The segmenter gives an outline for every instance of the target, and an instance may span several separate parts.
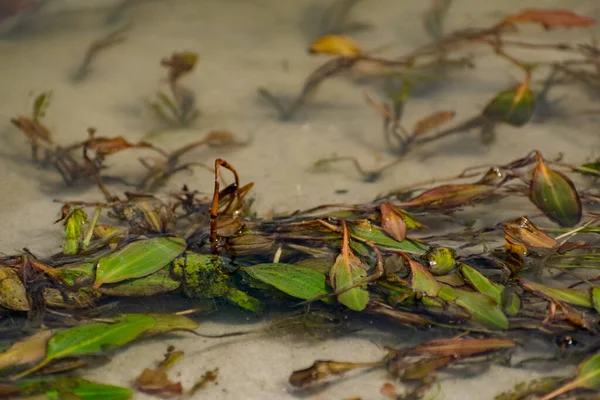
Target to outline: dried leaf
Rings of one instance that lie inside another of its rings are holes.
[[[42,330],[14,344],[2,353],[0,355],[0,371],[9,367],[21,366],[38,362],[44,358],[46,351],[46,346],[49,339],[54,333],[50,330]]]
[[[91,139],[86,142],[86,147],[91,150],[96,152],[97,155],[102,156],[106,156],[126,149],[133,148],[152,148],[152,144],[143,141],[136,144],[131,143],[127,141],[124,137],[120,136],[112,138],[102,137],[95,137]]]
[[[326,35],[319,38],[314,42],[313,42],[309,48],[309,53],[318,54],[325,54],[350,58],[355,58],[361,56],[361,50],[357,43],[347,36],[339,35]]]
[[[383,203],[380,207],[382,228],[386,233],[399,242],[401,242],[406,238],[407,224],[405,223],[403,215],[397,212],[394,206],[390,203]]]
[[[517,343],[509,339],[500,338],[470,339],[458,338],[456,339],[439,339],[424,343],[410,350],[409,354],[441,357],[448,356],[459,358],[468,357],[485,354],[491,352],[504,349],[514,348]]]
[[[512,245],[521,245],[526,247],[528,251],[538,252],[553,249],[558,245],[557,241],[542,231],[526,217],[520,217],[514,221],[503,224],[503,230],[505,234],[505,240]]]
[[[382,362],[372,363],[362,363],[340,362],[329,360],[317,360],[308,368],[301,370],[294,371],[289,378],[289,383],[295,387],[302,388],[322,381],[330,377],[344,374],[355,369],[381,366]]]
[[[572,227],[576,225],[580,222],[582,215],[582,205],[578,192],[571,180],[565,175],[548,167],[540,153],[536,152],[538,163],[533,172],[531,183],[529,189],[529,198],[548,218],[564,227]]]
[[[595,20],[592,18],[581,16],[569,10],[559,9],[545,9],[529,8],[531,9],[526,9],[519,13],[507,17],[498,25],[501,26],[513,25],[519,23],[534,23],[542,25],[547,30],[561,27],[565,28],[582,27],[588,27],[595,24]]]
[[[497,188],[493,186],[474,184],[446,184],[426,191],[409,201],[397,205],[401,206],[420,207],[426,207],[430,209],[449,209],[466,205],[491,195]]]
[[[412,136],[416,137],[421,136],[429,132],[450,121],[455,117],[456,113],[453,111],[440,111],[434,113],[419,121],[415,125],[412,132]]]
[[[183,392],[183,388],[180,382],[172,382],[168,377],[166,372],[161,369],[153,369],[145,368],[139,376],[135,380],[135,384],[138,390],[147,393],[159,396],[163,398],[177,396],[181,395]]]

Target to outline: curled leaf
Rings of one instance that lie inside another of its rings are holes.
[[[360,47],[349,37],[341,35],[332,35],[326,35],[319,38],[311,44],[308,51],[311,53],[325,54],[345,57],[348,58],[355,58],[361,55]]]
[[[505,240],[512,245],[523,245],[527,250],[539,253],[540,252],[555,248],[559,244],[556,240],[542,231],[526,217],[520,217],[514,221],[503,224],[503,230],[505,234]]]
[[[406,237],[407,225],[404,219],[403,215],[396,211],[395,207],[390,203],[383,203],[380,207],[382,228],[386,233],[399,242],[402,242]]]
[[[582,215],[582,205],[578,192],[571,180],[565,175],[548,167],[540,153],[536,152],[538,163],[533,171],[532,178],[529,189],[529,198],[548,218],[564,227],[572,227],[576,225],[580,222]]]

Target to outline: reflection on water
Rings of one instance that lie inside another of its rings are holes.
[[[267,218],[328,203],[363,204],[386,192],[418,182],[458,174],[466,167],[487,164],[504,165],[538,149],[548,161],[559,160],[577,165],[595,158],[598,73],[593,69],[597,51],[590,39],[598,27],[546,30],[534,24],[520,24],[513,40],[530,44],[492,49],[492,35],[439,58],[439,46],[426,46],[439,32],[490,27],[509,14],[528,7],[565,8],[595,19],[600,13],[595,1],[506,1],[502,3],[454,0],[442,25],[439,13],[422,19],[429,3],[380,0],[317,2],[159,0],[149,1],[4,0],[0,5],[0,96],[2,188],[2,251],[11,255],[25,246],[36,255],[52,255],[62,248],[61,226],[53,225],[60,207],[53,199],[104,201],[95,184],[99,169],[110,193],[158,190],[164,200],[168,194],[210,196],[215,185],[211,168],[216,158],[224,158],[239,172],[242,185],[254,181],[252,211]],[[287,383],[290,372],[308,367],[317,359],[362,362],[378,360],[386,354],[382,346],[407,346],[438,337],[438,333],[392,324],[378,317],[350,318],[314,313],[320,323],[271,327],[273,316],[258,316],[219,302],[154,296],[119,303],[122,312],[174,312],[197,307],[204,313],[200,331],[211,334],[260,329],[257,335],[215,339],[184,335],[150,340],[116,353],[111,362],[85,372],[92,379],[127,386],[142,369],[160,359],[169,344],[185,350],[185,359],[174,368],[184,387],[191,387],[205,371],[219,367],[218,386],[209,385],[197,394],[215,398],[351,398],[375,399],[388,376],[376,368],[307,394],[294,391]],[[540,376],[539,368],[507,369],[496,363],[480,376],[479,358],[440,380],[444,399],[490,398],[519,382]],[[557,335],[555,345],[526,333],[520,339],[529,350],[516,358],[556,356],[561,362],[542,363],[544,373],[566,374],[560,363],[572,359],[571,368],[585,355],[596,351],[597,341],[589,334]],[[482,210],[465,209],[461,222],[476,229],[540,212],[530,203],[508,200]],[[336,60],[330,55],[306,52],[313,40],[328,32],[349,34],[362,51],[360,58]],[[526,69],[538,62],[528,84],[537,97],[534,116],[509,114],[491,100],[504,90],[510,105],[531,100],[520,91]],[[426,237],[456,229],[446,215],[428,219]],[[209,202],[200,202],[203,216],[190,224],[207,228],[197,238],[208,250]],[[448,235],[438,239],[456,246],[467,237]],[[564,63],[552,70],[549,66],[575,57],[586,58],[588,63]],[[49,93],[48,104],[33,105],[41,93]],[[573,264],[571,257],[549,261]],[[102,157],[90,160],[84,149]],[[37,162],[31,161],[30,143],[33,147]],[[441,11],[448,2],[433,2]],[[413,58],[429,51],[434,56]]]

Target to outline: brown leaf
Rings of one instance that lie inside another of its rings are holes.
[[[526,217],[520,217],[517,220],[503,224],[503,230],[505,234],[505,240],[511,245],[521,245],[526,247],[530,251],[539,252],[539,250],[547,250],[555,248],[558,244],[556,240],[542,231]]]
[[[497,26],[506,26],[513,25],[517,23],[536,23],[542,25],[547,30],[560,27],[566,28],[581,27],[587,27],[593,25],[596,21],[592,18],[579,15],[569,10],[559,9],[545,9],[529,8],[531,9],[526,9],[519,13],[507,17]]]
[[[396,389],[392,383],[388,382],[386,382],[381,388],[380,392],[382,396],[391,398],[392,399],[396,399],[398,395],[398,393]]]
[[[95,151],[99,156],[104,156],[108,155],[113,154],[122,150],[130,148],[152,148],[152,145],[146,142],[140,142],[136,144],[129,143],[124,137],[120,136],[112,138],[102,137],[95,137],[91,139],[86,142],[86,147],[91,150]]]
[[[412,135],[416,137],[423,135],[440,126],[450,121],[455,117],[456,113],[453,111],[440,111],[434,113],[419,121],[415,125],[413,129]]]
[[[184,391],[180,382],[172,382],[168,377],[165,371],[161,369],[154,370],[147,368],[136,378],[135,383],[136,387],[141,391],[162,397],[171,397],[181,395]]]
[[[437,356],[467,357],[477,355],[481,355],[486,353],[515,347],[517,343],[509,339],[496,338],[480,339],[467,339],[460,338],[456,339],[442,339],[430,341],[416,347],[409,351],[409,354],[414,355]]]
[[[377,367],[383,365],[382,362],[368,363],[339,362],[331,360],[317,360],[308,368],[301,370],[294,371],[289,378],[289,382],[292,386],[301,388],[324,380],[330,377],[345,374],[345,373],[355,369],[362,368]]]
[[[403,241],[406,237],[407,226],[403,215],[399,213],[391,203],[387,202],[388,203],[382,203],[380,207],[382,228],[386,233],[399,242]]]
[[[429,208],[446,209],[466,205],[480,199],[487,197],[495,191],[497,187],[478,184],[446,184],[434,188],[424,192],[410,201],[397,204],[399,206],[424,206]]]

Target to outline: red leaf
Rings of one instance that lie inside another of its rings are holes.
[[[517,23],[536,23],[541,25],[547,30],[560,27],[566,28],[581,27],[587,27],[593,25],[596,21],[592,18],[579,15],[569,10],[555,9],[540,9],[533,8],[529,9],[526,9],[519,13],[507,17],[497,26],[506,26],[513,25]]]

